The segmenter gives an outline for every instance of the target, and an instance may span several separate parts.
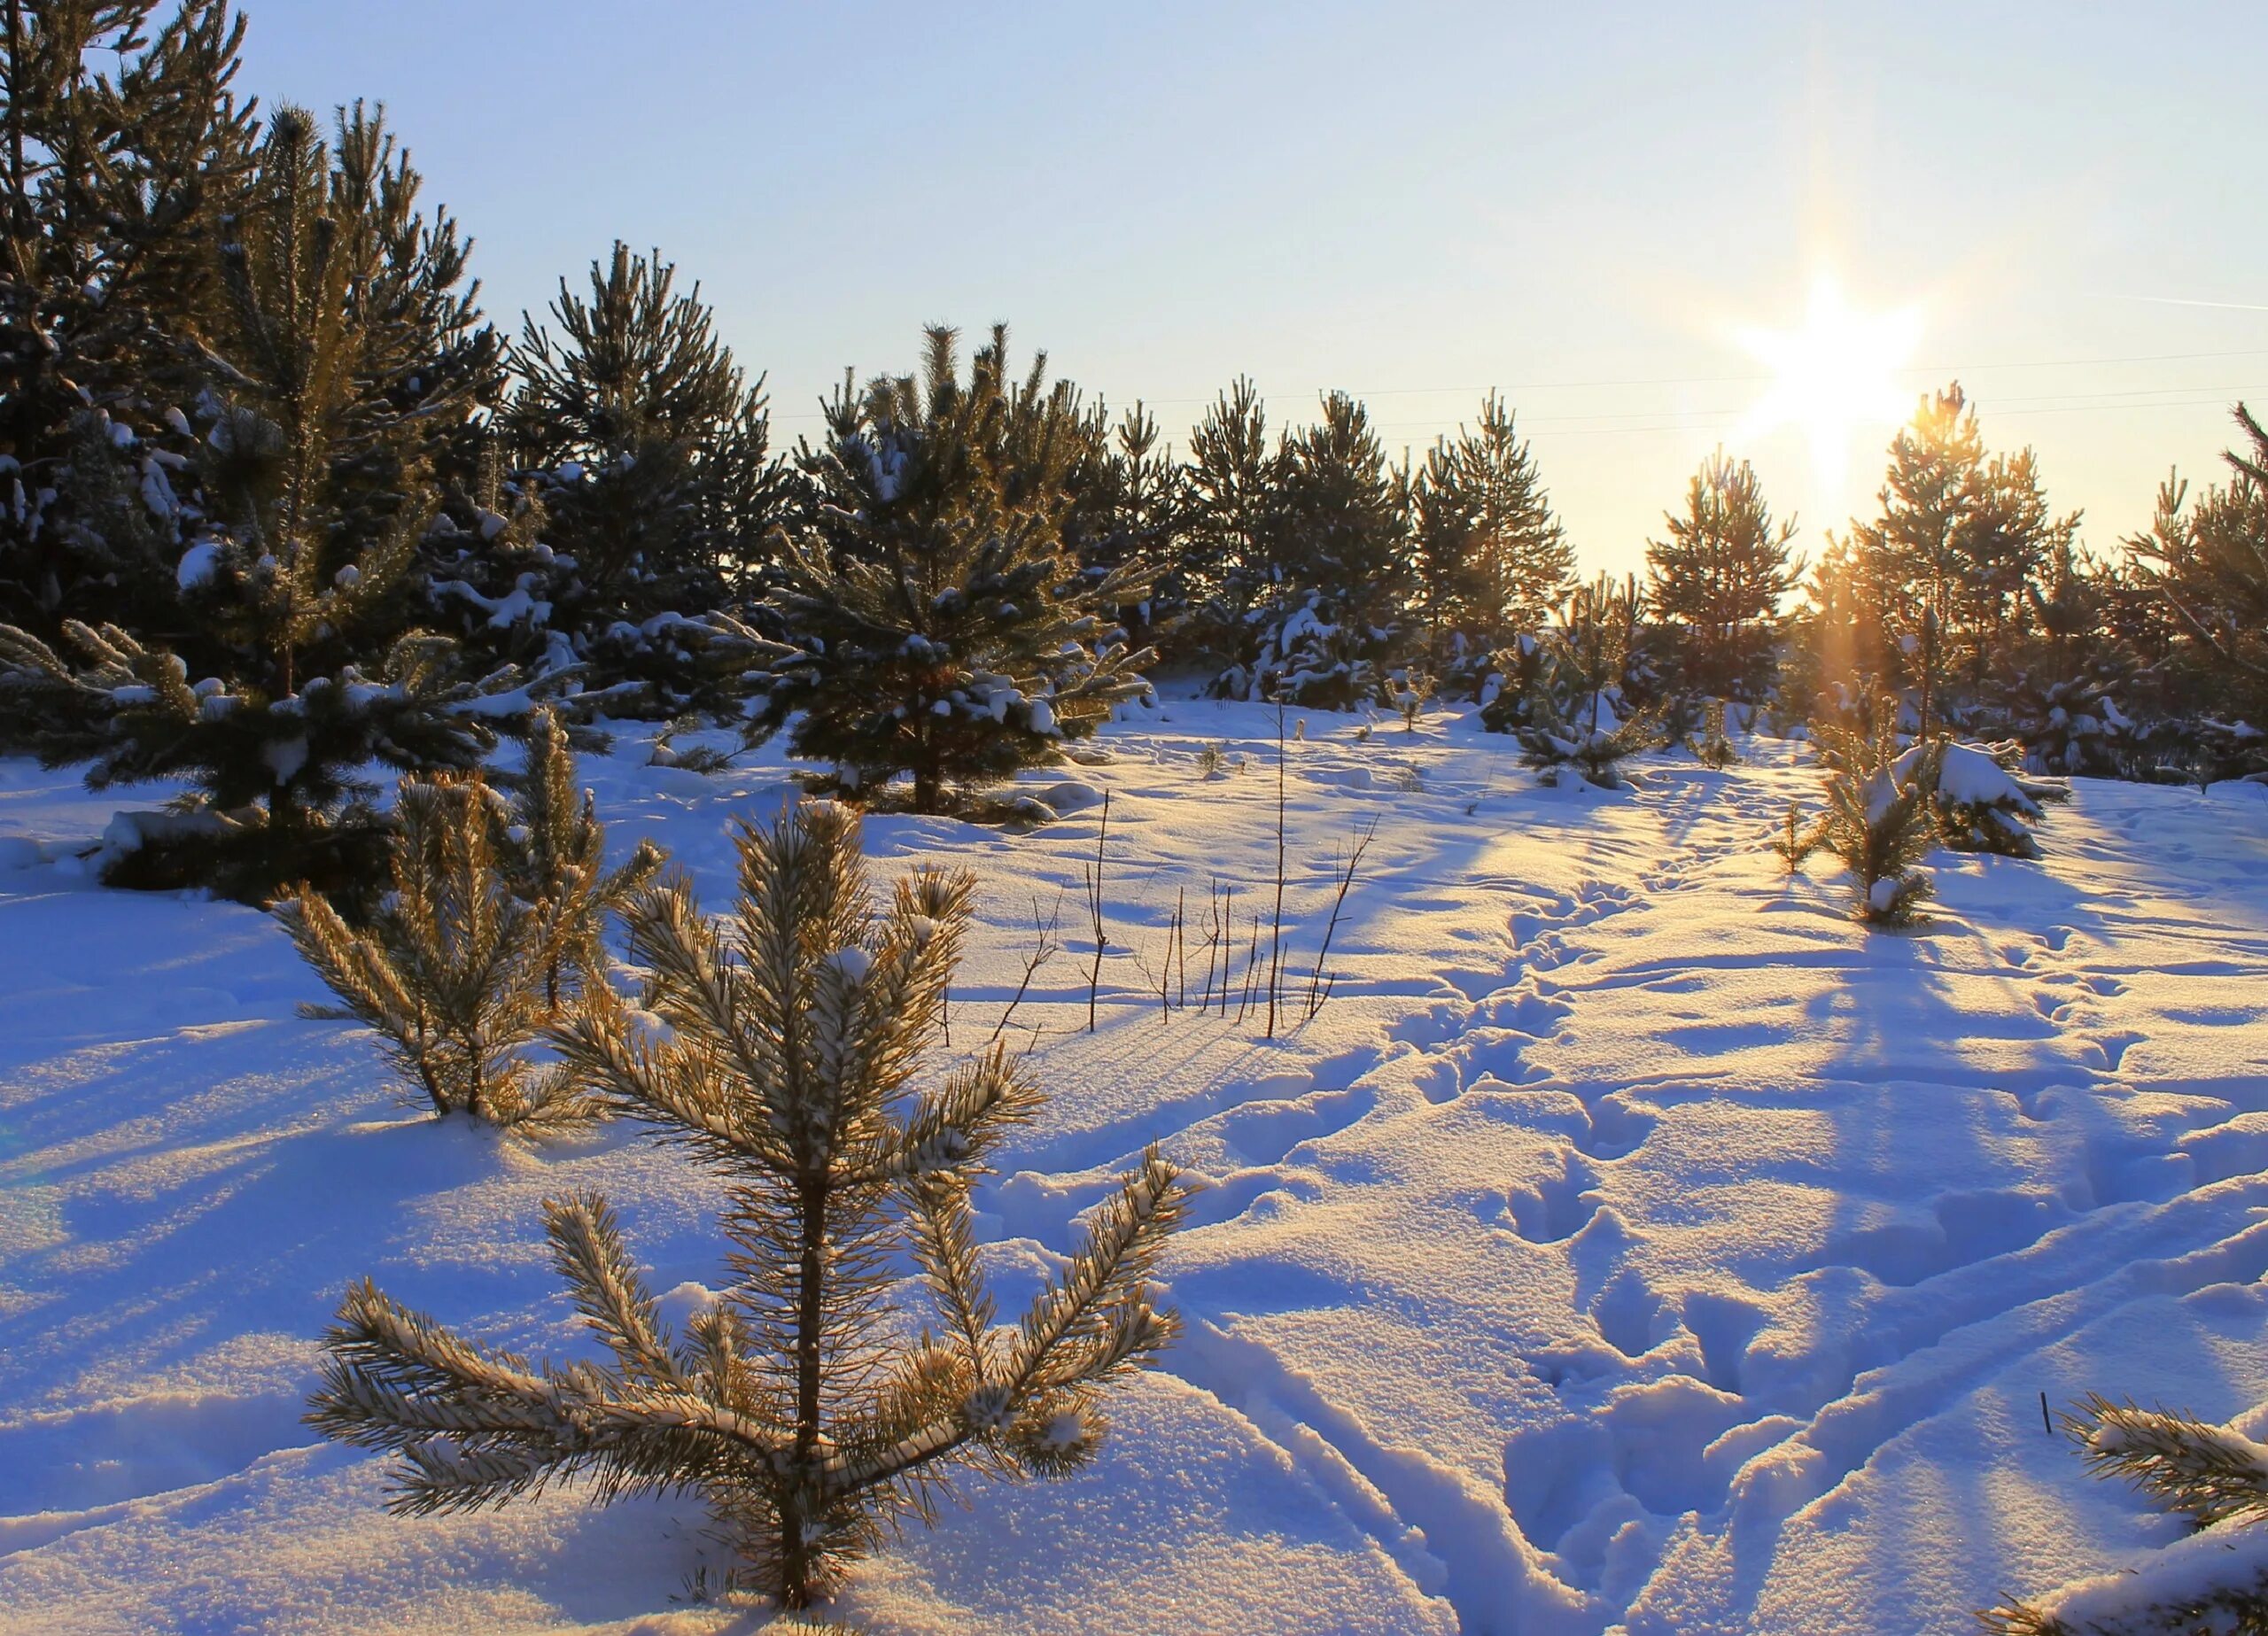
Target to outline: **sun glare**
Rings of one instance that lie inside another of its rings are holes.
[[[1772,384],[1742,423],[1741,435],[1754,439],[1789,427],[1802,431],[1810,445],[1815,477],[1827,490],[1840,489],[1847,469],[1853,437],[1863,430],[1898,424],[1911,412],[1910,395],[1896,378],[1910,359],[1922,324],[1918,306],[1869,315],[1852,309],[1833,280],[1823,275],[1814,282],[1802,326],[1788,330],[1743,329],[1738,335],[1744,345],[1773,370]]]

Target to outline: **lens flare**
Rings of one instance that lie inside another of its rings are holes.
[[[1830,276],[1814,280],[1803,323],[1793,330],[1740,330],[1741,344],[1773,371],[1772,383],[1742,423],[1736,437],[1750,441],[1790,427],[1802,432],[1809,443],[1816,478],[1825,491],[1840,491],[1847,472],[1853,438],[1864,430],[1899,424],[1911,411],[1910,395],[1897,381],[1922,333],[1922,314],[1917,306],[1870,315],[1853,310]]]

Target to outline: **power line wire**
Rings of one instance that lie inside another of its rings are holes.
[[[1643,387],[1762,384],[1776,378],[1769,371],[1705,376],[1602,377],[1587,380],[1518,382],[1492,384],[1348,390],[1350,395],[1364,399],[1394,396],[1464,393],[1597,390]],[[2268,356],[2268,347],[1984,363],[1915,365],[1890,372],[1899,377],[1957,376],[2011,370],[2058,368]],[[1216,398],[1209,397],[1146,398],[1138,400],[1150,407],[1211,404]],[[817,412],[774,415],[777,422],[808,423],[823,421],[824,415]],[[2181,387],[2136,390],[2140,391],[2222,390]],[[1332,389],[1315,388],[1316,394]]]

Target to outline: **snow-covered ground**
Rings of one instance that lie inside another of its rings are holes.
[[[1125,1393],[1099,1464],[1060,1485],[967,1489],[969,1504],[863,1568],[835,1614],[874,1632],[1953,1632],[1993,1596],[2107,1570],[2178,1531],[2124,1492],[2092,1483],[2040,1412],[2093,1389],[2225,1418],[2268,1398],[2268,789],[2158,789],[2085,781],[2044,823],[2042,861],[1940,856],[1937,922],[1919,934],[1868,934],[1831,858],[1790,880],[1764,841],[1819,777],[1798,748],[1759,740],[1727,771],[1651,756],[1637,795],[1537,790],[1507,741],[1439,716],[1415,733],[1320,715],[1289,748],[1286,1016],[1161,1014],[1153,981],[1177,896],[1187,902],[1193,1005],[1209,881],[1235,883],[1240,940],[1273,880],[1274,722],[1261,708],[1179,702],[1103,735],[1110,764],[1050,772],[1112,792],[1100,1027],[1088,1033],[1079,871],[1097,845],[1093,806],[1021,836],[912,817],[869,822],[879,866],[945,858],[980,871],[984,925],[955,993],[955,1043],[985,1039],[1058,903],[1066,942],[1014,1016],[1056,1099],[983,1197],[1008,1302],[1148,1140],[1210,1181],[1163,1272],[1188,1327],[1164,1368]],[[299,1421],[322,1329],[352,1276],[521,1352],[585,1349],[540,1244],[539,1199],[596,1185],[680,1310],[718,1275],[710,1182],[630,1128],[531,1146],[400,1105],[369,1035],[293,1012],[322,993],[275,925],[238,906],[101,891],[74,869],[119,800],[12,761],[0,774],[0,1631],[710,1631],[761,1623],[682,1600],[710,1547],[693,1504],[590,1508],[572,1493],[470,1519],[391,1519],[379,1460],[316,1442]],[[584,765],[618,848],[655,836],[724,903],[731,818],[775,811],[787,771],[771,753],[712,779],[648,765],[639,733]],[[1338,984],[1313,1020],[1301,1016],[1340,854],[1377,823],[1330,960]],[[1231,769],[1204,778],[1198,752],[1220,740]]]

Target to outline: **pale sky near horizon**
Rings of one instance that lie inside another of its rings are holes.
[[[2103,552],[2145,523],[2166,469],[2215,480],[2235,399],[2268,406],[2268,220],[2256,172],[2268,144],[2268,4],[1747,5],[762,5],[699,0],[630,9],[586,0],[252,0],[243,90],[324,109],[359,96],[384,101],[428,185],[474,236],[485,307],[509,329],[618,238],[659,250],[701,284],[741,362],[768,376],[778,438],[816,430],[818,400],[843,374],[911,368],[923,323],[1011,324],[1014,341],[1115,406],[1144,398],[1177,447],[1214,394],[1240,372],[1258,381],[1277,425],[1309,419],[1324,387],[1364,397],[1391,452],[1422,450],[1497,386],[1513,403],[1586,569],[1635,569],[1697,461],[1720,442],[1754,460],[1776,509],[1800,513],[1804,548],[1872,502],[1891,421],[1855,427],[1840,484],[1802,430],[1746,424],[1772,374],[1741,336],[1797,328],[1821,273],[1860,314],[1914,311],[1919,332],[1895,383],[1903,401],[1957,375],[1978,406],[1988,447],[2036,446],[2053,502],[2086,512],[2081,537]]]

